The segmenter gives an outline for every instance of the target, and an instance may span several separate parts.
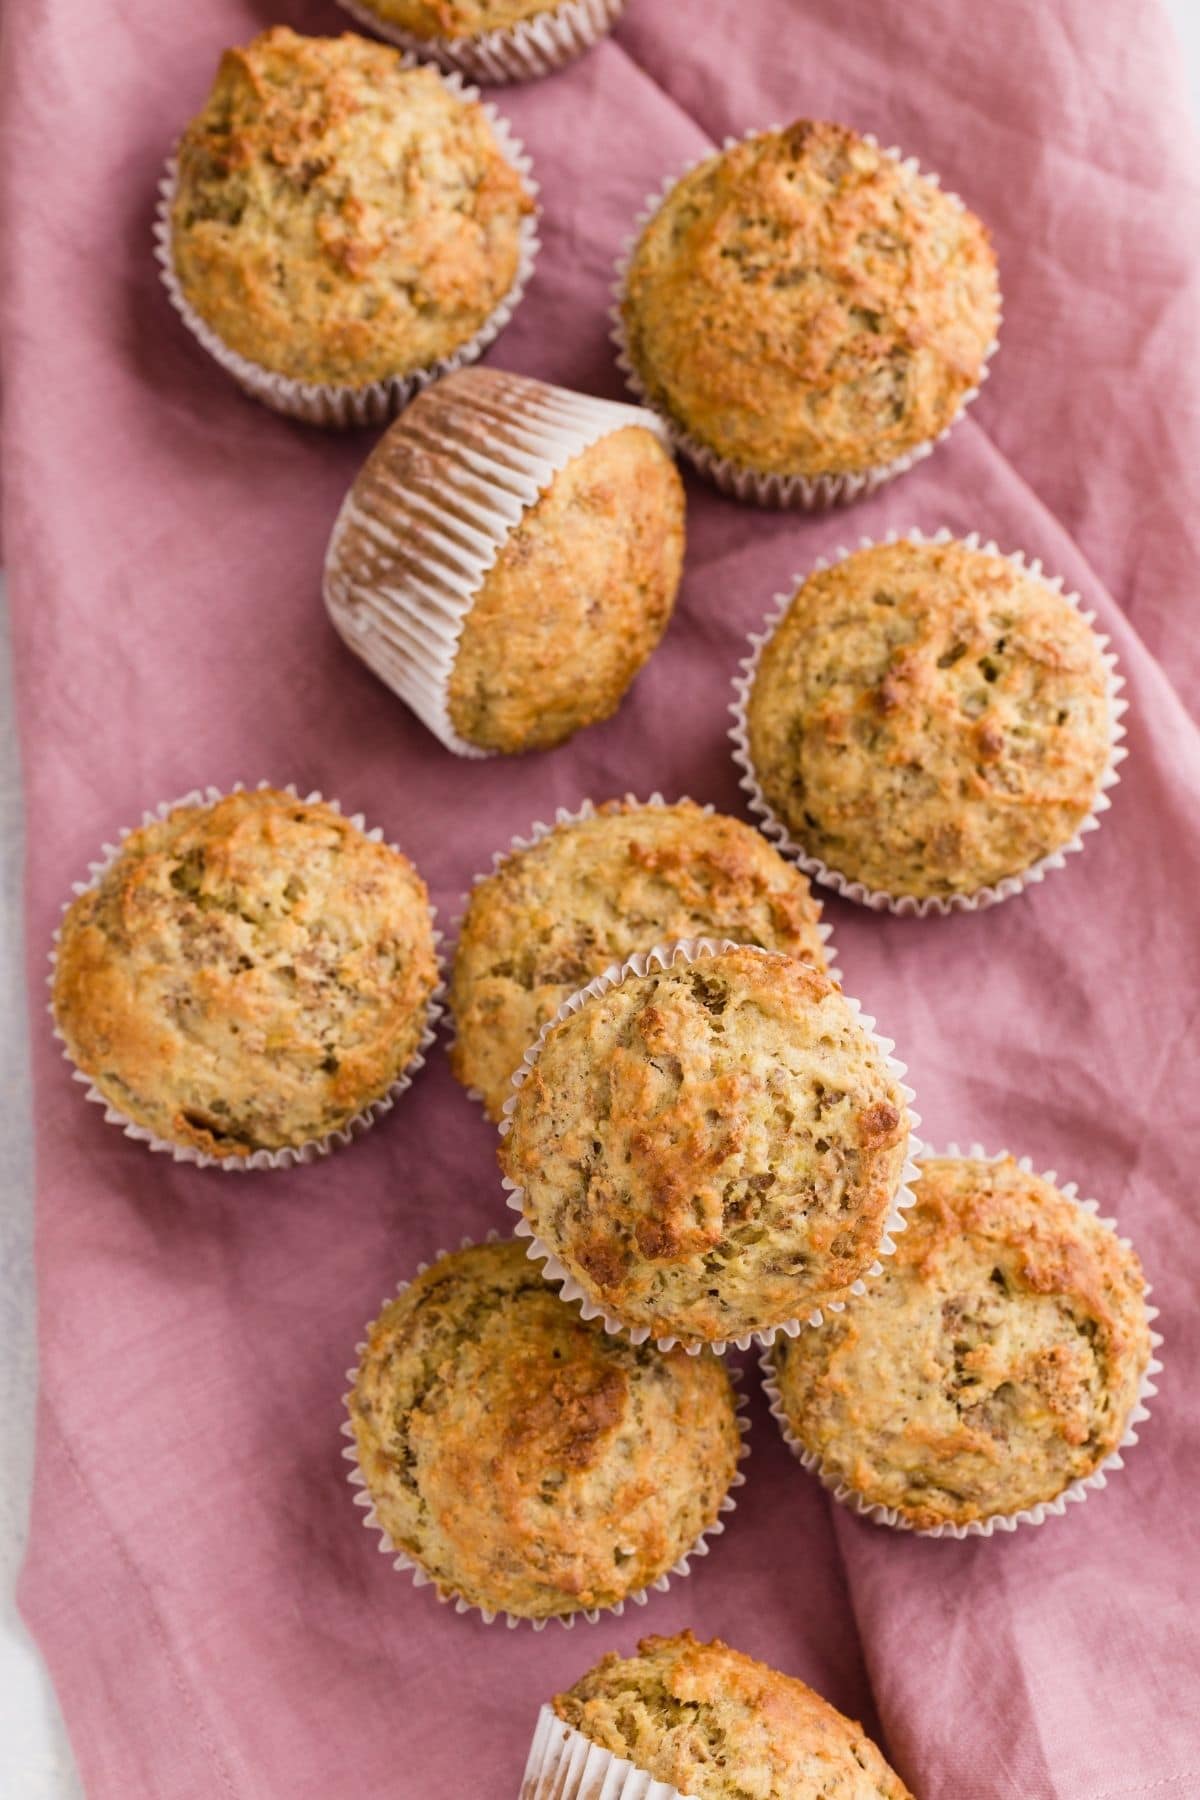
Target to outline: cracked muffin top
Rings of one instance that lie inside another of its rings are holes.
[[[1111,755],[1108,680],[1097,635],[1068,598],[1003,557],[959,542],[923,543],[903,540],[862,549],[805,580],[762,652],[746,708],[750,757],[765,798],[804,850],[848,878],[889,894],[925,897],[969,894],[1023,872],[1073,839],[1096,802]]]
[[[457,40],[517,25],[526,20],[560,9],[564,0],[361,0],[368,10],[384,22],[420,38]]]
[[[598,1745],[696,1800],[912,1800],[908,1791],[861,1728],[798,1679],[784,1675],[716,1640],[704,1644],[687,1631],[677,1636],[643,1638],[634,1657],[608,1656],[553,1703],[558,1717]]]
[[[805,1317],[863,1275],[877,1255],[903,1174],[910,1124],[905,1099],[877,1043],[827,976],[796,959],[738,947],[627,978],[552,1027],[516,1096],[499,1157],[507,1177],[522,1188],[525,1219],[593,1302],[626,1328],[691,1343],[721,1342]]]
[[[131,833],[104,874],[72,903],[62,925],[53,986],[54,1016],[72,1059],[116,1109],[162,1138],[222,1159],[298,1145],[341,1128],[392,1085],[419,1049],[438,972],[426,887],[406,856],[368,836],[327,805],[266,789],[232,794],[212,804],[185,805]]]
[[[796,1439],[864,1502],[894,1509],[917,1530],[1011,1515],[1055,1497],[1099,1466],[1123,1438],[1152,1352],[1144,1282],[1137,1256],[1089,1211],[1007,1156],[999,1161],[939,1157],[922,1162],[915,1203],[882,1274],[821,1330],[773,1347],[782,1405]]]
[[[432,68],[406,68],[398,50],[349,34],[333,39],[309,38],[278,26],[222,57],[210,99],[180,140],[178,187],[171,214],[171,254],[186,299],[225,344],[260,367],[302,381],[359,386],[416,371],[449,356],[475,336],[514,284],[520,263],[521,220],[534,206],[518,172],[507,162],[481,105],[456,94]]]
[[[657,944],[704,935],[783,950],[823,970],[826,963],[818,923],[821,912],[805,878],[749,825],[685,801],[667,807],[612,800],[582,820],[561,824],[535,843],[508,856],[469,896],[455,954],[451,991],[457,1038],[450,1057],[458,1080],[480,1091],[489,1116],[498,1121],[520,1059],[565,998],[611,965]]]
[[[976,217],[909,166],[840,125],[803,120],[720,151],[678,180],[643,231],[631,259],[622,307],[629,358],[648,396],[690,436],[716,454],[757,472],[807,476],[861,472],[887,464],[942,433],[980,377],[1000,319],[996,266],[987,233]]]
[[[634,1346],[583,1320],[546,1283],[518,1240],[479,1245],[442,1257],[388,1305],[369,1332],[349,1406],[362,1471],[381,1527],[448,1594],[481,1608],[535,1619],[615,1604],[668,1571],[714,1521],[735,1475],[740,1443],[732,1383],[717,1358]]]

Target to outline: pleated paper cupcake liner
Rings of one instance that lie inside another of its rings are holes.
[[[1085,1501],[1091,1491],[1106,1488],[1109,1475],[1124,1467],[1124,1452],[1139,1443],[1138,1427],[1149,1418],[1149,1403],[1158,1393],[1155,1377],[1162,1372],[1162,1363],[1152,1354],[1140,1382],[1137,1398],[1117,1449],[1110,1453],[1090,1475],[1074,1481],[1056,1497],[1011,1514],[998,1514],[965,1524],[946,1523],[930,1528],[917,1528],[894,1508],[866,1501],[815,1453],[808,1450],[793,1431],[784,1408],[771,1353],[765,1350],[760,1358],[764,1392],[785,1443],[804,1468],[815,1475],[838,1502],[872,1522],[926,1538],[991,1537],[996,1531],[1012,1533],[1019,1525],[1039,1525],[1066,1512],[1069,1505]],[[1076,1183],[1060,1183],[1054,1170],[1039,1176],[1097,1219],[1099,1224],[1117,1236],[1116,1220],[1100,1216],[1097,1201],[1080,1197]],[[992,1155],[976,1143],[964,1151],[953,1142],[943,1151],[923,1150],[924,1158],[965,1156],[974,1160],[1000,1163],[1012,1153],[1004,1150]],[[1159,1317],[1159,1309],[1148,1302],[1152,1289],[1147,1283],[1142,1290],[1147,1301],[1146,1316],[1151,1324]],[[1036,1174],[1030,1157],[1014,1158],[1024,1174]],[[1150,1329],[1152,1352],[1162,1346],[1162,1335]],[[1132,1249],[1129,1239],[1118,1237],[1123,1248]]]
[[[906,1066],[894,1056],[894,1041],[876,1032],[874,1018],[864,1013],[856,998],[842,994],[859,1025],[870,1036],[909,1108],[910,1130],[900,1184],[890,1206],[874,1259],[863,1275],[803,1316],[790,1317],[770,1326],[711,1343],[674,1335],[653,1339],[662,1351],[679,1345],[692,1355],[706,1348],[722,1356],[733,1346],[744,1351],[754,1344],[769,1346],[780,1333],[795,1338],[804,1328],[821,1326],[827,1313],[844,1311],[847,1296],[865,1293],[867,1280],[882,1272],[881,1258],[895,1253],[894,1236],[905,1228],[904,1213],[914,1202],[913,1184],[922,1147],[915,1133],[921,1117],[911,1106],[916,1095],[905,1082]],[[727,940],[700,937],[659,945],[610,968],[567,998],[546,1024],[513,1075],[513,1089],[498,1129],[503,1137],[510,1131],[518,1092],[535,1065],[549,1031],[592,999],[603,995],[630,977],[669,969],[679,962],[691,965],[710,955],[746,947]],[[519,1215],[514,1234],[528,1238],[528,1256],[542,1262],[545,1279],[559,1285],[563,1300],[579,1304],[584,1319],[600,1319],[609,1334],[623,1334],[639,1345],[652,1337],[648,1326],[632,1326],[593,1302],[552,1249],[536,1233],[524,1214],[525,1190],[506,1176],[502,1178],[509,1207]],[[749,945],[763,956],[784,958],[784,954]]]
[[[717,1518],[701,1532],[694,1543],[667,1571],[610,1606],[578,1609],[573,1612],[532,1619],[510,1613],[491,1611],[454,1592],[442,1589],[413,1556],[398,1548],[380,1522],[359,1461],[353,1424],[349,1417],[340,1424],[341,1435],[349,1440],[341,1455],[351,1466],[346,1480],[356,1491],[353,1503],[364,1510],[363,1526],[379,1535],[378,1550],[391,1558],[394,1570],[411,1575],[414,1588],[432,1587],[440,1604],[452,1605],[457,1614],[477,1613],[489,1626],[502,1618],[510,1629],[527,1624],[537,1633],[553,1622],[571,1630],[578,1619],[594,1625],[605,1615],[622,1616],[627,1603],[640,1607],[648,1603],[651,1592],[668,1592],[672,1579],[689,1576],[691,1560],[709,1555],[712,1539],[725,1534],[727,1517],[737,1508],[732,1491],[743,1486],[746,1478],[740,1467],[735,1470],[729,1490],[719,1504]],[[742,1390],[742,1370],[730,1367],[728,1371],[734,1384],[738,1432],[742,1440],[738,1452],[739,1465],[750,1456],[747,1397]],[[349,1412],[358,1376],[358,1364],[345,1371],[350,1386],[342,1401]],[[381,1310],[412,1284],[403,1280],[381,1303]],[[356,1345],[356,1353],[361,1359],[375,1320],[365,1326],[363,1339]],[[418,1264],[417,1273],[422,1274],[448,1253],[440,1250],[430,1261]],[[475,1240],[463,1236],[459,1249],[473,1248]],[[483,1241],[498,1242],[501,1233],[490,1230]]]
[[[170,1155],[175,1162],[232,1173],[260,1172],[310,1164],[362,1136],[389,1111],[411,1086],[437,1036],[437,1024],[443,1013],[444,981],[439,979],[427,1005],[425,1025],[415,1055],[386,1091],[335,1131],[277,1150],[260,1149],[245,1157],[219,1157],[164,1139],[126,1114],[98,1089],[89,1075],[77,1067],[55,1019],[52,1003],[48,1007],[54,1036],[62,1047],[62,1058],[72,1065],[72,1078],[84,1086],[86,1100],[103,1107],[106,1121],[120,1128],[126,1137],[146,1145],[152,1151]],[[241,782],[228,791],[206,786],[144,812],[138,828],[161,821],[178,808],[213,804],[233,793],[248,791]],[[123,844],[135,827],[121,828],[115,843],[103,844],[100,858],[89,865],[87,880],[72,884],[72,899],[63,904],[64,916],[74,900],[98,885],[122,852]],[[301,796],[293,783],[279,789],[308,804],[324,803],[340,816],[341,806],[315,790]],[[385,842],[381,828],[368,829],[362,814],[344,816],[372,842]],[[53,989],[62,927],[55,930],[47,984]],[[442,933],[437,930],[436,908],[428,906],[440,978]],[[257,790],[273,787],[272,783],[260,781]]]
[[[551,1705],[542,1705],[520,1790],[520,1800],[691,1800],[671,1784],[656,1779],[632,1763],[599,1746],[559,1718]]]
[[[410,418],[404,426],[437,461],[437,483],[391,483],[365,507],[352,486],[335,523],[326,559],[323,592],[330,618],[345,643],[408,705],[445,747],[459,755],[478,758],[496,753],[460,737],[450,721],[447,693],[464,625],[482,584],[509,535],[561,469],[609,434],[633,425],[649,430],[664,444],[667,436],[653,412],[583,395],[530,378],[490,369],[476,370],[442,386],[423,400],[420,419]],[[382,557],[378,578],[362,579],[347,565],[346,538],[351,533],[367,537]]]
[[[194,337],[248,394],[280,414],[319,426],[338,429],[382,425],[397,415],[418,392],[448,373],[478,359],[508,323],[521,300],[533,270],[539,246],[536,211],[520,221],[518,270],[510,289],[476,333],[452,353],[422,368],[363,385],[306,382],[264,368],[234,350],[209,326],[186,297],[175,268],[171,242],[171,216],[178,184],[178,159],[173,152],[161,180],[154,227],[155,255],[170,302]],[[504,118],[456,74],[442,76],[449,88],[462,100],[478,100],[491,125],[503,157],[522,178],[527,191],[535,200],[539,189],[532,176],[532,163]]]
[[[751,653],[740,662],[731,705],[733,759],[742,771],[739,783],[765,834],[813,880],[870,909],[910,917],[946,916],[955,912],[977,912],[1013,897],[1062,867],[1067,856],[1082,849],[1084,837],[1099,828],[1101,817],[1111,807],[1110,790],[1120,782],[1119,766],[1129,753],[1122,742],[1126,734],[1122,721],[1129,703],[1120,696],[1125,684],[1105,633],[1094,633],[1106,673],[1110,754],[1092,808],[1070,841],[1022,871],[967,895],[917,896],[872,889],[806,851],[772,807],[761,787],[750,750],[747,714],[750,697],[764,649],[785,617],[800,586],[812,575],[839,564],[860,551],[902,541],[928,545],[960,541],[972,550],[1003,557],[1021,574],[1039,581],[1074,607],[1089,626],[1094,626],[1095,613],[1084,609],[1079,594],[1064,591],[1063,578],[1046,576],[1040,559],[1026,559],[1021,552],[1001,552],[994,541],[984,541],[974,532],[959,541],[946,527],[929,536],[915,528],[905,533],[889,532],[883,539],[862,538],[853,550],[841,546],[832,557],[819,559],[806,575],[796,575],[789,591],[776,595],[762,632],[750,635]]]
[[[782,129],[776,125],[725,138],[719,150],[706,152],[663,180],[660,191],[648,195],[618,262],[610,312],[612,342],[628,386],[641,402],[657,411],[670,432],[672,443],[716,489],[742,502],[771,509],[820,512],[864,498],[927,458],[958,424],[988,378],[990,363],[1000,345],[996,335],[984,352],[978,383],[963,394],[952,419],[934,436],[889,462],[858,471],[809,475],[787,475],[759,470],[720,455],[685,430],[664,406],[651,396],[631,356],[623,311],[632,259],[643,233],[681,179],[722,153]],[[940,188],[939,176],[922,170],[918,160],[891,146],[881,152],[911,173]],[[943,189],[946,199],[961,212],[967,210],[959,195]],[[873,134],[864,134],[863,141],[875,148],[881,148]],[[997,333],[1004,316],[999,312]]]
[[[384,19],[361,0],[337,0],[341,6],[357,23],[417,58],[432,61],[445,71],[455,71],[480,84],[495,85],[532,80],[549,75],[579,57],[611,31],[625,9],[626,0],[567,0],[551,10],[514,24],[464,38],[422,37]]]

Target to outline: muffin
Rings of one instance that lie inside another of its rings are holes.
[[[606,1753],[697,1800],[854,1800],[912,1800],[906,1788],[862,1729],[799,1680],[780,1673],[717,1640],[702,1644],[688,1630],[677,1636],[645,1638],[632,1658],[609,1654],[568,1691],[555,1697],[552,1719],[544,1716],[521,1800],[543,1800],[551,1794],[565,1800],[597,1791]],[[594,1747],[585,1775],[593,1785],[555,1784],[554,1773],[581,1760],[569,1737],[576,1731]]]
[[[934,903],[1002,897],[1038,866],[1072,848],[1104,800],[1116,734],[1110,657],[1074,603],[1016,559],[947,538],[933,541],[907,539],[864,547],[805,579],[766,641],[743,691],[745,785],[773,828],[789,834],[809,871],[870,903],[903,895]]]
[[[806,879],[749,826],[691,802],[639,804],[629,798],[585,809],[506,857],[469,895],[455,953],[451,992],[456,1031],[450,1062],[460,1082],[479,1092],[489,1117],[498,1121],[522,1056],[567,996],[612,965],[656,944],[704,935],[766,946],[826,969],[820,913]]]
[[[472,755],[546,750],[613,712],[667,627],[682,572],[685,504],[682,484],[654,415],[490,369],[472,369],[449,377],[419,397],[377,445],[352,487],[335,526],[326,562],[325,599],[332,621],[344,639],[450,749]]]
[[[719,1529],[741,1449],[734,1391],[719,1360],[666,1353],[610,1336],[563,1305],[517,1241],[483,1243],[440,1258],[388,1304],[369,1332],[348,1404],[357,1461],[379,1527],[441,1593],[491,1614],[538,1620],[618,1605],[676,1567],[705,1533]]]
[[[625,0],[339,0],[346,12],[396,45],[481,81],[497,83],[535,78],[549,74],[581,54],[610,30],[624,10]]]
[[[923,1160],[905,1230],[882,1273],[825,1328],[772,1349],[778,1413],[794,1444],[837,1492],[893,1524],[928,1532],[1009,1519],[1052,1502],[1091,1476],[1118,1450],[1137,1411],[1153,1345],[1142,1270],[1134,1251],[1089,1209],[1012,1158],[944,1157]]]
[[[642,229],[621,283],[618,334],[634,387],[669,419],[681,443],[702,469],[734,485],[741,497],[790,502],[847,498],[906,466],[950,427],[984,375],[1000,317],[996,265],[985,228],[961,203],[905,161],[840,125],[802,120],[785,129],[757,134],[706,159],[671,186]]]
[[[825,974],[798,960],[753,947],[665,950],[593,995],[547,1031],[509,1106],[500,1161],[539,1254],[612,1324],[657,1340],[720,1344],[787,1327],[837,1301],[875,1265],[902,1189],[911,1123],[907,1098],[883,1046]]]
[[[52,979],[53,1016],[69,1057],[119,1116],[192,1160],[263,1165],[320,1147],[386,1099],[421,1056],[439,973],[426,886],[406,856],[365,833],[330,804],[267,788],[171,808],[134,831],[65,912]]]
[[[412,382],[479,351],[509,315],[531,254],[532,197],[519,152],[484,108],[429,68],[408,67],[395,49],[348,34],[336,39],[308,38],[278,26],[222,57],[210,99],[182,136],[169,215],[169,261],[181,301],[261,395],[283,403],[296,383],[334,393],[392,383],[392,400],[406,397]]]

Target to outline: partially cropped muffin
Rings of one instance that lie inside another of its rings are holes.
[[[439,974],[426,886],[403,853],[369,837],[330,806],[263,788],[179,808],[131,833],[100,877],[71,904],[62,925],[53,980],[53,1014],[71,1059],[119,1114],[173,1145],[229,1162],[302,1146],[344,1128],[388,1092],[419,1052]]]
[[[562,1304],[517,1241],[474,1246],[440,1258],[390,1304],[369,1331],[349,1405],[359,1464],[381,1528],[440,1589],[488,1612],[538,1620],[616,1604],[667,1573],[715,1523],[736,1472],[740,1443],[733,1388],[718,1360],[639,1347],[608,1335]]]
[[[484,83],[522,82],[548,75],[585,52],[611,30],[624,9],[627,0],[339,0],[348,13],[401,48]]]
[[[700,935],[762,945],[825,969],[820,917],[807,880],[748,825],[686,801],[668,806],[612,801],[510,855],[470,893],[454,958],[452,998],[456,1035],[450,1061],[459,1080],[480,1092],[490,1118],[499,1119],[520,1059],[565,998],[612,964],[661,943]]]
[[[308,38],[280,26],[223,55],[210,99],[182,136],[170,223],[170,253],[183,296],[223,345],[260,369],[297,381],[359,388],[433,367],[471,343],[515,286],[522,260],[522,221],[533,209],[532,197],[481,106],[453,91],[434,69],[407,67],[396,49],[349,34],[336,39]]]
[[[862,1729],[799,1680],[780,1673],[716,1640],[704,1644],[687,1631],[677,1636],[644,1638],[632,1658],[610,1654],[553,1703],[557,1718],[608,1753],[697,1800],[912,1800],[906,1788]],[[552,1792],[570,1800],[580,1793],[568,1780]],[[553,1747],[545,1759],[548,1767],[555,1762]]]
[[[877,1257],[903,1176],[911,1122],[904,1094],[882,1048],[827,976],[796,959],[747,947],[684,958],[618,982],[552,1027],[514,1100],[500,1160],[529,1226],[590,1302],[627,1330],[694,1344],[737,1339],[803,1320],[861,1278]]]
[[[560,10],[564,0],[358,0],[359,5],[384,23],[396,26],[415,37],[425,39],[462,39],[522,23]]]
[[[621,310],[626,349],[639,387],[701,451],[762,475],[814,477],[867,474],[927,445],[948,427],[979,380],[998,327],[999,301],[995,260],[984,228],[971,212],[914,169],[843,126],[806,120],[740,142],[707,159],[676,183],[642,231],[625,279]]]
[[[1054,587],[1004,556],[959,542],[906,540],[863,548],[806,579],[762,650],[746,704],[747,749],[752,772],[766,803],[804,851],[851,882],[894,896],[967,896],[1022,873],[1071,842],[1096,805],[1112,756],[1111,688],[1100,643],[1080,611]]]
[[[775,1346],[771,1353],[784,1417],[799,1446],[818,1460],[824,1479],[842,1485],[865,1505],[892,1509],[900,1522],[921,1531],[1007,1517],[1048,1501],[1091,1474],[1119,1447],[1134,1411],[1153,1348],[1142,1273],[1136,1254],[1086,1208],[1014,1161],[948,1157],[924,1160],[905,1230],[883,1272],[824,1329]]]

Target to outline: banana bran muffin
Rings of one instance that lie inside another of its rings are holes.
[[[405,855],[365,834],[328,804],[305,801],[283,791],[262,789],[180,807],[131,833],[106,871],[70,905],[62,925],[53,980],[53,1012],[71,1059],[118,1111],[165,1140],[219,1159],[236,1160],[305,1143],[337,1131],[388,1091],[419,1050],[439,972],[425,884]]]
[[[920,542],[908,539],[866,547],[807,577],[762,650],[745,708],[749,757],[765,800],[802,848],[850,880],[897,897],[969,895],[1022,872],[1072,841],[1097,801],[1111,758],[1109,680],[1097,636],[1067,597],[1005,557],[958,541]]]
[[[558,10],[563,0],[358,0],[360,4],[385,23],[422,38],[461,39],[512,26]]]
[[[692,440],[735,465],[766,474],[810,476],[865,473],[932,441],[949,425],[980,378],[1000,320],[996,266],[986,230],[970,212],[913,169],[841,125],[802,120],[781,131],[765,132],[712,156],[678,180],[643,230],[627,271],[621,309],[628,356],[644,391]]]
[[[684,800],[673,805],[642,805],[628,799],[605,803],[581,819],[560,824],[535,842],[509,856],[470,892],[455,952],[451,993],[456,1033],[450,1061],[459,1081],[480,1091],[489,1117],[499,1120],[521,1057],[566,997],[608,967],[658,943],[705,935],[783,950],[823,970],[827,967],[819,928],[820,909],[805,878],[748,825]]]
[[[469,344],[513,287],[522,259],[522,222],[534,203],[480,105],[455,93],[434,69],[407,67],[396,49],[349,34],[333,39],[303,37],[280,25],[223,55],[209,101],[183,134],[178,153],[178,182],[170,219],[172,260],[184,297],[224,344],[262,369],[305,382],[360,387],[427,368]]]
[[[911,1800],[909,1792],[862,1729],[799,1680],[780,1673],[717,1640],[703,1644],[687,1630],[678,1636],[643,1638],[634,1657],[607,1656],[553,1704],[559,1718],[599,1746],[695,1800]]]
[[[585,1321],[546,1284],[517,1240],[482,1244],[442,1257],[388,1305],[370,1331],[349,1405],[360,1467],[382,1528],[448,1594],[486,1610],[537,1620],[615,1604],[665,1574],[713,1526],[736,1473],[740,1442],[732,1384],[719,1360],[634,1346]]]
[[[879,1276],[820,1332],[775,1345],[770,1355],[787,1424],[804,1449],[821,1459],[822,1472],[870,1505],[894,1509],[901,1521],[921,1531],[1008,1516],[1051,1500],[1094,1471],[1121,1444],[1153,1349],[1138,1257],[1089,1211],[1008,1156],[998,1160],[952,1157],[924,1159],[905,1230]]]
[[[911,1123],[906,1100],[880,1046],[826,975],[791,957],[741,946],[626,977],[550,1028],[513,1101],[499,1157],[529,1226],[593,1303],[626,1328],[691,1344],[723,1342],[781,1326],[839,1298],[875,1261],[903,1175]]]

